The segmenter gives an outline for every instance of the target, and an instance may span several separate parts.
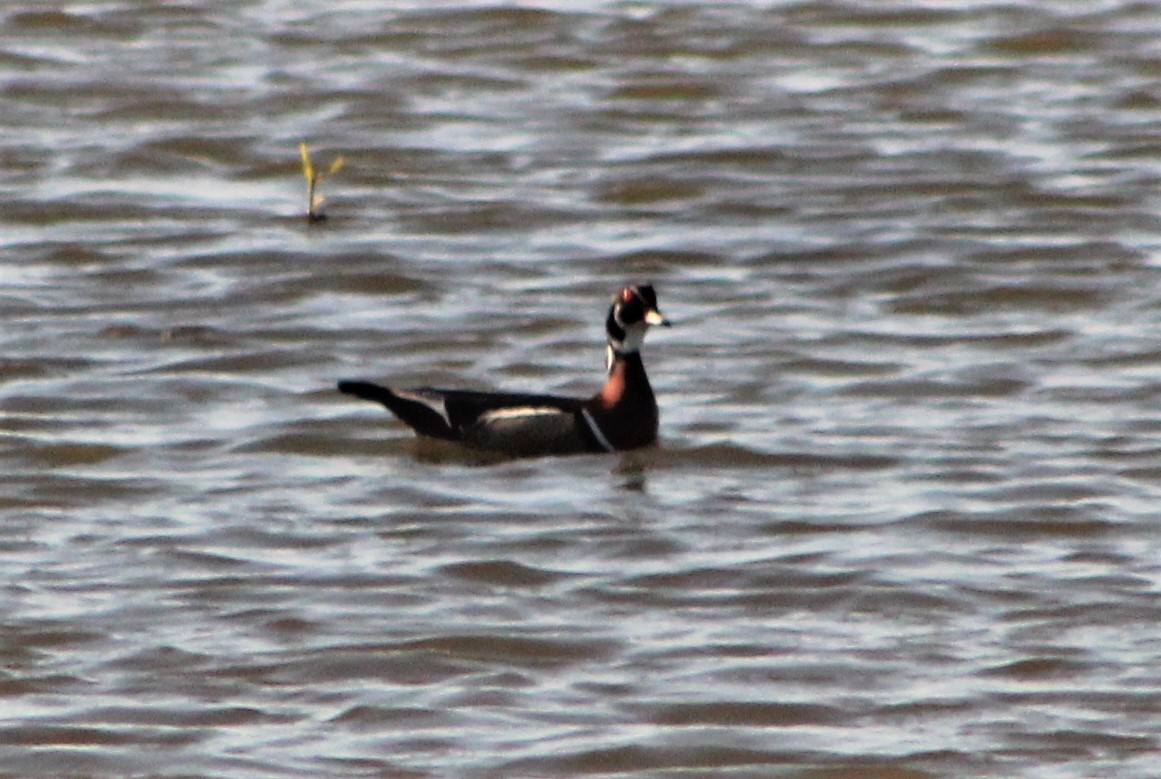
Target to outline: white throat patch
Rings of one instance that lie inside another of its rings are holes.
[[[610,341],[610,348],[619,353],[625,354],[639,352],[643,344],[647,328],[647,324],[639,323],[631,326],[624,327],[625,337],[618,342]]]

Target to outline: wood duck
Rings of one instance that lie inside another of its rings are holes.
[[[625,286],[614,298],[606,319],[607,343],[607,377],[601,390],[588,399],[550,395],[484,392],[424,387],[401,389],[360,381],[340,381],[337,387],[341,392],[382,404],[420,435],[457,442],[474,449],[493,451],[518,457],[630,450],[655,443],[658,430],[658,407],[639,352],[649,325],[669,326],[670,322],[658,311],[656,293],[650,284]]]

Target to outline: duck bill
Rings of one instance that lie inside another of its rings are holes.
[[[645,315],[644,320],[647,324],[652,325],[664,326],[668,327],[672,324],[668,319],[655,309],[649,309]]]

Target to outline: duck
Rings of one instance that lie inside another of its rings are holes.
[[[659,426],[659,410],[640,352],[650,326],[670,326],[670,321],[660,312],[654,287],[647,283],[626,284],[612,300],[605,322],[607,341],[605,382],[598,392],[587,398],[554,395],[436,388],[428,386],[402,388],[358,380],[338,381],[339,392],[383,405],[420,437],[446,440],[474,449],[515,457],[528,457],[628,451],[656,444]]]

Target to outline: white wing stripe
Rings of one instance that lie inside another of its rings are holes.
[[[522,406],[524,407],[515,407],[494,409],[481,414],[481,418],[486,418],[490,420],[503,419],[515,419],[545,415],[560,415],[562,412],[560,408],[550,407]]]
[[[615,451],[615,448],[607,439],[588,410],[582,407],[581,411],[583,419],[598,442],[607,452]]]
[[[448,428],[452,428],[450,416],[446,408],[446,401],[441,397],[432,397],[419,393],[401,390],[394,393],[398,396],[421,404],[429,408],[440,416],[446,424]]]

